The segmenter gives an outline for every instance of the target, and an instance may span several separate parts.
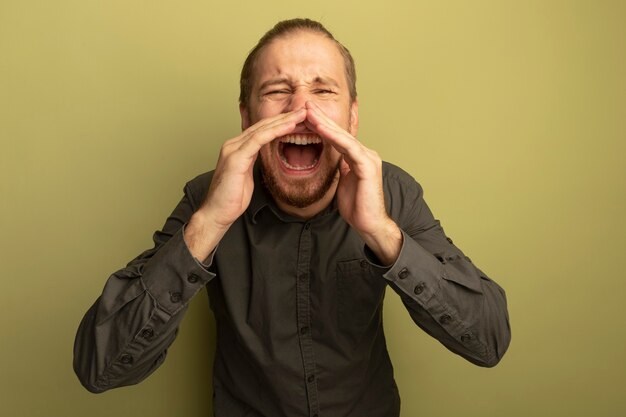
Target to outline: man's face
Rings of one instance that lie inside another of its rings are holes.
[[[316,103],[328,117],[351,134],[356,135],[358,118],[356,101],[351,103],[342,55],[333,41],[318,33],[307,31],[299,31],[274,40],[263,48],[255,63],[253,84],[247,108],[241,108],[242,125],[244,129],[265,118],[304,107],[307,100]],[[262,148],[260,154],[265,182],[274,198],[293,207],[304,208],[321,199],[330,192],[334,193],[341,155],[327,142],[302,122],[291,134],[277,138]]]

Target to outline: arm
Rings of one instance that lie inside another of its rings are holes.
[[[304,120],[306,113],[303,108],[295,111],[262,120],[223,144],[213,177],[206,176],[187,184],[184,197],[166,222],[162,230],[154,234],[154,248],[143,253],[109,278],[101,295],[87,312],[78,329],[74,347],[74,369],[82,384],[91,392],[101,392],[116,387],[138,383],[150,374],[163,362],[168,348],[175,339],[178,327],[190,300],[215,275],[207,270],[198,260],[210,264],[214,250],[231,225],[248,207],[254,186],[252,171],[260,147],[278,137],[294,130],[297,124]],[[193,197],[206,193],[204,198]]]
[[[396,201],[389,201],[390,210],[398,220],[403,236],[403,244],[397,260],[384,275],[393,289],[398,293],[415,323],[449,349],[476,365],[490,367],[495,366],[507,350],[511,338],[505,293],[503,289],[473,264],[446,236],[423,199],[422,189],[408,174],[402,173],[401,179],[394,178],[390,180],[389,193]]]
[[[455,353],[480,366],[495,366],[506,351],[510,340],[510,331],[504,291],[471,263],[447,238],[424,201],[421,187],[407,174],[398,169],[391,175],[389,164],[383,169],[382,161],[376,152],[367,148],[348,132],[335,123],[314,103],[307,103],[307,125],[329,141],[342,155],[337,196],[339,212],[349,225],[357,231],[366,245],[366,253],[373,262],[391,267],[383,276],[400,296],[415,323]]]
[[[87,312],[79,327],[74,344],[74,369],[81,383],[91,392],[98,393],[112,388],[138,383],[154,371],[164,361],[168,348],[176,337],[179,324],[192,297],[215,275],[202,266],[190,253],[183,238],[183,227],[195,209],[190,184],[186,184],[184,197],[167,220],[163,228],[153,234],[154,248],[144,252],[108,279],[101,295]]]

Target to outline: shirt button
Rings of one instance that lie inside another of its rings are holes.
[[[309,329],[307,328],[309,327],[304,326],[306,327],[302,327],[300,330],[301,334],[303,334],[303,335],[307,333]]]
[[[182,294],[179,292],[172,292],[170,298],[171,302],[176,303],[180,302],[182,298]]]
[[[440,323],[443,324],[448,324],[452,319],[450,315],[446,314],[445,314],[440,317]]]
[[[464,342],[469,342],[472,338],[472,334],[468,332],[468,333],[463,334],[461,337],[461,341]]]
[[[308,382],[310,383],[314,381],[315,377],[314,375],[310,375],[307,379]]]
[[[145,328],[141,333],[141,337],[148,340],[152,338],[154,336],[154,332],[152,328]]]
[[[190,274],[187,279],[189,283],[190,283],[194,284],[198,282],[199,278],[196,274]]]
[[[399,279],[405,279],[409,274],[409,272],[407,268],[404,268],[400,270],[398,274]]]
[[[366,268],[368,267],[368,262],[364,259],[360,261],[360,266],[365,269]]]
[[[425,287],[424,283],[419,283],[414,289],[414,293],[417,295],[421,294],[424,291]]]
[[[133,357],[129,354],[123,354],[120,358],[121,363],[127,365],[132,364],[133,360]]]
[[[310,228],[310,223],[306,223],[304,226],[305,231],[306,230],[309,230]]]

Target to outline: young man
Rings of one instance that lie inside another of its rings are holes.
[[[400,402],[382,328],[382,301],[387,284],[399,294],[414,322],[452,351],[480,366],[495,366],[509,346],[510,334],[504,291],[471,263],[448,239],[424,202],[420,186],[405,172],[385,162],[356,139],[358,119],[354,64],[348,51],[320,24],[303,18],[280,22],[261,39],[248,58],[242,71],[240,105],[243,134],[223,143],[216,169],[187,183],[185,195],[154,240],[156,244],[109,278],[102,294],[80,324],[75,347],[75,371],[86,388],[95,393],[141,381],[162,363],[188,304],[202,286],[207,285],[218,328],[214,372],[215,416],[399,416]]]

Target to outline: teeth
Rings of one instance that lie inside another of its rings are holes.
[[[307,170],[313,168],[317,164],[318,160],[319,159],[315,159],[311,165],[307,166],[294,166],[288,163],[285,157],[281,155],[281,160],[286,167],[292,170]]]
[[[299,145],[303,145],[316,144],[321,143],[321,139],[317,136],[313,136],[304,134],[293,134],[295,135],[290,135],[283,137],[280,141],[284,143],[289,143]]]

